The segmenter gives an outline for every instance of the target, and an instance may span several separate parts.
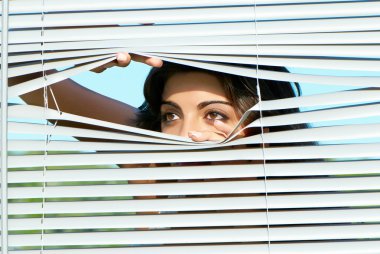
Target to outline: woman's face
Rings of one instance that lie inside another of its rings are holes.
[[[236,111],[226,95],[220,80],[216,77],[210,74],[203,72],[185,72],[175,74],[167,80],[162,96],[161,115],[161,131],[165,133],[186,137],[192,137],[202,135],[206,135],[208,140],[219,140],[224,139],[238,122],[239,117]]]

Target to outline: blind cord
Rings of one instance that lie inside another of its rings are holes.
[[[47,152],[47,148],[50,138],[48,134],[48,130],[49,124],[47,115],[48,105],[48,101],[47,86],[46,82],[47,80],[45,68],[44,51],[44,35],[45,33],[44,26],[45,10],[44,12],[45,4],[45,0],[42,0],[41,23],[41,63],[42,67],[43,85],[43,89],[44,111],[44,115],[46,120],[45,123],[45,133],[44,156],[43,158],[44,162],[42,176],[42,196],[41,207],[42,211],[41,220],[41,232],[40,241],[41,239],[40,253],[42,254],[44,250],[44,228],[45,213],[44,211],[45,201],[46,179],[45,181],[46,172],[47,168],[46,163],[48,153]]]
[[[271,249],[270,230],[269,217],[268,198],[267,185],[266,162],[265,145],[264,134],[264,130],[262,122],[263,115],[262,112],[262,108],[261,103],[262,101],[259,78],[259,53],[258,36],[257,13],[257,9],[256,0],[254,0],[254,23],[255,27],[256,47],[256,88],[258,96],[259,113],[260,115],[259,120],[261,131],[260,135],[262,146],[262,150],[261,148],[263,160],[264,180],[265,197],[266,209],[267,232],[268,244],[268,253],[271,254]]]

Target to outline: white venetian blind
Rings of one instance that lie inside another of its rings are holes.
[[[380,89],[380,1],[276,0],[153,0],[131,1],[65,0],[15,0],[10,2],[9,58],[9,78],[45,70],[66,68],[60,72],[14,85],[8,91],[11,99],[112,61],[116,52],[124,51],[161,58],[167,61],[255,78],[303,83],[304,88],[319,86],[326,88],[326,92],[312,92],[308,95],[283,99],[262,101],[249,110],[262,116],[247,125],[261,132],[252,136],[220,143],[193,143],[186,139],[29,105],[10,105],[9,110],[9,132],[13,135],[9,141],[9,248],[11,253],[29,254],[102,253],[234,253],[380,253]],[[260,66],[285,66],[293,72],[270,71]],[[60,121],[82,123],[82,128],[60,126]],[[280,128],[307,123],[301,129],[285,130]],[[284,110],[300,108],[301,112],[281,114]],[[69,141],[70,137],[86,138],[86,141]],[[130,168],[118,168],[116,164],[130,164]],[[141,183],[135,180],[151,181]]]

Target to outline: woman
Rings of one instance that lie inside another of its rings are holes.
[[[238,122],[243,113],[258,102],[257,85],[256,79],[243,77],[185,66],[169,63],[164,64],[160,59],[146,57],[124,53],[118,53],[115,61],[92,70],[96,72],[101,72],[110,67],[115,66],[127,67],[132,60],[144,63],[154,67],[147,78],[144,87],[144,94],[146,101],[142,107],[138,110],[128,105],[93,92],[76,84],[71,80],[62,81],[52,86],[60,110],[70,113],[122,124],[137,126],[143,128],[191,138],[195,141],[218,140],[224,139]],[[260,80],[261,99],[268,100],[284,98],[296,96],[291,84],[287,82]],[[21,97],[29,104],[42,105],[43,99],[43,93],[41,89]],[[42,75],[37,73],[28,76],[12,79],[10,83],[16,83]],[[284,114],[298,111],[298,109],[290,109],[288,110],[267,112],[263,115],[274,114]],[[286,71],[283,67],[270,67],[269,70]],[[301,126],[284,126],[276,130],[297,128]],[[49,107],[56,107],[49,93]],[[244,124],[245,124],[259,116],[253,114]],[[242,136],[256,132],[252,130],[241,134]],[[67,125],[73,123],[59,123]]]
[[[142,110],[137,120],[137,126],[148,129],[191,138],[195,141],[218,140],[226,138],[238,123],[242,115],[259,101],[256,79],[244,77],[165,62],[162,67],[152,69],[148,76],[144,85],[144,94],[146,101],[141,108]],[[262,100],[272,100],[297,96],[291,84],[286,82],[259,80],[261,96]],[[265,112],[264,115],[273,115],[297,112],[298,108],[289,110]],[[246,125],[251,121],[259,117],[257,113],[252,112],[242,125]],[[278,67],[270,67],[266,69],[286,72],[286,68]],[[300,128],[300,126],[287,126],[278,128],[276,130]],[[256,130],[245,130],[240,136],[250,135]],[[294,85],[298,91],[298,84]]]

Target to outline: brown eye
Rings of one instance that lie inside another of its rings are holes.
[[[225,115],[218,112],[212,111],[213,112],[208,112],[206,116],[206,119],[211,120],[227,120],[227,117]]]
[[[162,121],[165,122],[171,122],[176,120],[180,118],[179,117],[177,114],[168,112],[168,113],[163,114],[162,117]]]

